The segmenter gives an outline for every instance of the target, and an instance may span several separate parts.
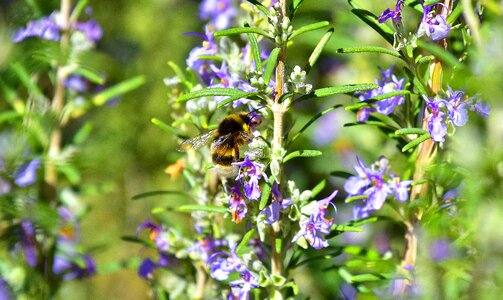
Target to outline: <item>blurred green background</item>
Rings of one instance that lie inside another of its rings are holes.
[[[134,234],[137,226],[150,216],[150,210],[164,201],[176,201],[159,198],[149,198],[139,201],[131,201],[132,196],[147,191],[183,187],[183,181],[173,180],[163,170],[179,156],[174,151],[177,141],[151,124],[150,119],[154,117],[169,122],[168,90],[162,79],[174,75],[166,64],[169,59],[182,67],[191,48],[200,43],[197,38],[181,36],[185,32],[202,31],[203,22],[197,19],[198,1],[164,0],[137,1],[133,0],[104,1],[90,0],[89,5],[93,10],[93,14],[104,30],[104,39],[98,43],[98,50],[114,58],[104,68],[110,81],[115,82],[138,75],[145,75],[146,83],[113,106],[95,110],[88,116],[94,123],[92,136],[84,146],[78,158],[88,187],[82,194],[91,211],[82,223],[84,245],[92,251],[101,272],[97,275],[85,280],[65,283],[59,295],[59,299],[148,299],[148,284],[137,277],[135,269],[114,269],[114,263],[143,254],[141,247],[121,240],[121,236]],[[459,209],[466,209],[456,217],[461,232],[454,233],[457,245],[465,251],[458,257],[468,257],[466,272],[466,285],[470,284],[474,276],[480,276],[482,284],[473,285],[472,295],[489,295],[501,288],[503,273],[503,198],[503,107],[501,99],[503,88],[503,19],[496,1],[487,1],[497,7],[487,11],[487,18],[481,29],[483,40],[481,51],[469,61],[476,75],[465,82],[470,92],[476,91],[491,105],[492,113],[486,122],[472,114],[467,126],[458,129],[452,143],[447,145],[451,159],[467,170],[466,201]],[[338,84],[372,82],[379,74],[378,66],[385,68],[396,62],[388,57],[364,54],[336,55],[335,48],[362,45],[377,45],[389,47],[380,37],[352,14],[346,1],[306,1],[294,25],[302,24],[315,20],[330,20],[335,27],[335,34],[317,70],[310,74],[314,86],[319,87]],[[393,143],[385,143],[386,137],[374,129],[366,127],[343,128],[341,123],[355,120],[352,114],[342,111],[337,114],[338,121],[331,124],[336,130],[337,142],[324,146],[325,154],[319,159],[297,165],[290,170],[302,188],[308,188],[332,171],[343,169],[352,173],[351,165],[344,163],[345,155],[354,151],[369,163],[382,154],[403,163],[404,157],[398,154]],[[8,55],[9,47],[4,40],[18,27],[25,25],[26,15],[30,15],[30,1],[1,1],[0,23],[3,46],[0,46],[0,66]],[[288,51],[293,64],[303,64],[314,45],[324,32],[309,33]],[[335,102],[331,100],[298,108],[302,113],[296,125],[303,124],[309,115],[337,103],[349,103],[349,97],[339,96]],[[376,14],[393,5],[392,1],[362,1],[361,4]],[[58,1],[33,1],[49,13],[58,7]],[[426,230],[425,237],[440,235],[442,228],[431,226]],[[441,276],[459,278],[459,274],[424,268]],[[427,274],[419,281],[426,287],[437,286]],[[296,143],[311,143],[308,137],[315,134],[312,128],[307,136]],[[432,225],[449,226],[448,216]],[[310,276],[306,276],[300,288],[309,288]],[[428,263],[428,256],[420,253],[420,262]],[[313,290],[313,298],[323,297]],[[335,187],[342,182],[332,181]],[[416,25],[417,17],[410,22]]]

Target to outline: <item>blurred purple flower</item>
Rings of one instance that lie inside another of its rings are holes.
[[[407,180],[401,181],[399,177],[396,177],[392,176],[392,179],[389,185],[391,189],[395,194],[395,198],[396,197],[398,201],[403,202],[407,200],[408,198],[408,187],[412,184],[413,180]]]
[[[404,1],[402,0],[398,0],[395,7],[395,10],[386,9],[378,18],[379,23],[383,23],[387,20],[391,18],[393,22],[399,22],[401,19],[401,12],[402,8],[404,5]]]
[[[241,191],[241,185],[239,181],[232,188],[229,197],[229,208],[231,212],[232,219],[235,223],[239,223],[243,220],[246,215],[248,210],[245,199]]]
[[[267,180],[267,177],[263,170],[263,166],[252,161],[246,156],[244,160],[240,162],[233,163],[234,166],[238,166],[240,169],[239,176],[235,179],[238,181],[243,182],[243,187],[245,192],[245,196],[250,200],[256,200],[260,198],[261,194],[260,188],[258,183],[259,179],[264,178]],[[248,180],[243,180],[244,178],[248,178]]]
[[[63,80],[63,85],[67,88],[73,90],[77,92],[82,93],[87,91],[89,87],[87,79],[79,75],[71,75],[69,76]]]
[[[380,95],[390,93],[402,89],[404,84],[404,80],[403,78],[399,80],[392,72],[394,65],[385,70],[381,70],[381,80],[376,79],[376,84],[380,86],[375,89],[367,91],[361,93],[357,93],[359,101],[364,101]],[[388,115],[392,113],[395,107],[403,104],[405,100],[404,96],[400,95],[377,101],[375,104],[376,108],[372,107],[364,107],[357,112],[357,116],[358,122],[364,122],[368,120],[369,114],[376,111],[383,114]]]
[[[193,253],[197,254],[202,261],[206,262],[212,253],[213,254],[216,250],[216,249],[227,244],[226,243],[225,241],[221,239],[213,239],[213,238],[209,236],[205,236],[204,238],[198,240],[188,249],[189,253]]]
[[[437,239],[439,240],[435,240],[430,243],[429,252],[430,259],[435,262],[439,262],[444,260],[450,257],[452,253],[452,250],[449,241],[445,239]]]
[[[203,0],[200,7],[200,16],[202,20],[209,20],[209,23],[213,26],[215,30],[220,30],[225,29],[230,27],[232,20],[237,14],[237,10],[234,6],[235,2],[234,0]]]
[[[21,165],[14,175],[15,179],[14,180],[15,184],[21,187],[24,187],[33,184],[36,180],[37,175],[37,171],[40,166],[41,160],[39,159],[34,159]]]
[[[330,113],[322,117],[317,124],[316,128],[314,130],[312,141],[318,146],[324,146],[329,144],[333,142],[341,126],[340,121],[340,114],[337,112],[330,112]]]
[[[156,262],[148,258],[144,259],[138,269],[138,275],[146,280],[150,278],[155,270],[154,269],[167,267],[170,261],[168,254],[160,252],[159,253],[159,261]]]
[[[92,20],[91,21],[83,22],[76,22],[73,24],[73,28],[83,33],[89,41],[91,41],[95,43],[101,39],[103,35],[103,32],[101,27],[96,21]]]
[[[0,276],[0,300],[12,300],[14,299],[12,291],[10,287],[6,281],[2,278]]]
[[[28,264],[34,268],[37,264],[37,258],[36,239],[35,234],[36,234],[34,225],[30,221],[24,220],[20,223],[21,227],[21,242],[20,240],[21,247],[24,253],[25,258]]]
[[[151,220],[147,220],[147,221],[139,225],[137,229],[137,235],[141,231],[145,229],[149,229],[149,239],[155,243],[156,248],[160,251],[166,251],[170,248],[170,244],[168,238],[168,233],[166,229],[162,226],[155,224]]]
[[[437,41],[445,38],[449,35],[451,28],[446,22],[446,16],[442,14],[437,14],[432,8],[436,5],[444,5],[441,3],[438,3],[423,7],[423,15],[418,31],[418,36],[422,36],[424,34],[432,40]]]
[[[10,192],[11,188],[11,186],[9,182],[1,178],[0,179],[0,196]]]
[[[328,242],[319,234],[326,234],[330,233],[330,229],[334,222],[334,217],[330,218],[327,218],[328,210],[329,205],[333,207],[336,213],[335,205],[331,202],[338,192],[334,191],[331,195],[321,200],[310,203],[307,207],[310,208],[311,213],[308,219],[304,221],[301,221],[299,232],[294,236],[291,242],[295,242],[302,237],[314,248],[318,250],[328,246]]]
[[[236,280],[229,282],[229,286],[233,288],[235,287],[239,287],[236,291],[233,289],[233,293],[235,298],[242,300],[246,300],[249,299],[249,293],[252,288],[256,288],[260,286],[259,285],[257,278],[255,278],[257,277],[247,270],[243,270],[240,274],[241,279]]]
[[[54,41],[58,41],[60,38],[60,26],[56,23],[57,10],[50,15],[50,16],[28,22],[27,27],[19,30],[14,34],[13,39],[13,43],[18,43],[29,37],[39,37],[43,39]]]
[[[476,100],[478,101],[470,108],[473,110],[479,115],[483,117],[488,117],[490,113],[490,108],[488,104],[480,100]]]
[[[96,266],[93,259],[90,256],[79,254],[75,252],[74,253],[56,254],[54,258],[53,272],[58,275],[62,275],[63,280],[68,280],[79,279],[94,275],[96,272]]]

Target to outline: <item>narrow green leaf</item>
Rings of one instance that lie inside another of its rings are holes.
[[[451,53],[445,50],[441,47],[433,43],[427,42],[420,39],[418,39],[417,42],[418,46],[423,49],[429,52],[446,63],[447,64],[454,68],[464,68],[463,66],[457,58]]]
[[[139,238],[136,236],[135,236],[126,235],[121,237],[121,240],[134,243],[138,243],[151,248],[155,248],[155,244],[152,241]]]
[[[270,81],[271,77],[273,76],[278,56],[280,52],[280,48],[275,47],[271,52],[269,57],[267,61],[266,67],[263,75],[263,79],[267,85]]]
[[[73,23],[78,20],[79,17],[81,13],[87,5],[88,4],[88,0],[79,0],[75,6],[71,14],[70,19],[70,23]]]
[[[374,223],[380,220],[384,220],[388,218],[383,217],[373,216],[370,217],[362,218],[344,223],[347,224],[349,226],[356,227],[366,225],[364,224]]]
[[[380,53],[390,55],[395,57],[402,58],[402,55],[397,51],[381,47],[373,46],[364,46],[360,47],[340,48],[336,49],[336,53],[344,54],[355,53]]]
[[[310,70],[313,66],[314,66],[318,59],[334,32],[333,28],[329,29],[320,40],[311,54],[308,60],[308,62],[305,66],[304,69],[308,74]]]
[[[360,196],[355,196],[349,197],[345,199],[345,203],[349,203],[357,200],[363,200],[368,198],[368,196],[366,195],[358,195]]]
[[[431,55],[426,55],[428,56],[424,56],[420,58],[416,61],[417,64],[421,64],[428,63],[434,60],[435,58],[435,56]]]
[[[390,125],[387,124],[381,121],[377,121],[369,120],[370,121],[362,122],[358,122],[348,123],[344,124],[344,127],[348,127],[365,125],[369,125],[386,128],[390,128]]]
[[[243,98],[252,98],[258,95],[260,93],[258,92],[246,92],[243,94],[237,95],[226,99],[220,102],[217,106],[217,108],[219,108],[223,107],[228,104]]]
[[[168,61],[167,63],[168,65],[173,71],[180,81],[185,82],[187,81],[187,79],[184,73],[177,64],[172,61]]]
[[[315,198],[316,196],[317,195],[325,188],[326,184],[326,180],[324,179],[318,183],[311,191],[312,192],[311,197],[311,198]]]
[[[202,60],[208,60],[212,61],[221,62],[224,60],[222,57],[213,55],[200,55],[196,57]]]
[[[269,16],[269,12],[267,8],[262,4],[256,0],[246,0],[249,2],[259,9],[265,16]]]
[[[143,193],[138,194],[133,196],[132,199],[133,200],[137,200],[145,198],[157,196],[162,195],[177,195],[190,196],[185,192],[181,191],[165,190],[159,190],[155,191],[151,191]]]
[[[33,82],[31,76],[28,71],[24,68],[24,66],[17,62],[10,65],[11,68],[16,74],[20,80],[28,90],[30,94],[32,93],[38,96],[39,96],[43,95],[41,91],[37,85]]]
[[[286,155],[283,160],[283,163],[285,163],[290,160],[297,157],[316,157],[322,155],[322,152],[317,150],[296,150]]]
[[[290,20],[294,16],[297,11],[301,6],[304,2],[304,0],[292,0],[294,1],[290,1],[290,13],[291,11]]]
[[[314,96],[319,98],[320,97],[324,97],[333,95],[338,94],[342,94],[353,93],[359,91],[363,91],[368,90],[375,89],[379,87],[377,84],[373,83],[367,83],[365,84],[351,84],[340,86],[329,87],[317,89],[313,92]]]
[[[89,69],[82,67],[80,67],[75,70],[75,73],[81,75],[90,81],[97,84],[103,84],[105,83],[105,79],[101,76],[95,72]]]
[[[92,124],[90,122],[86,122],[79,130],[74,136],[73,140],[74,144],[79,145],[80,145],[85,141],[87,140],[91,133],[93,128]]]
[[[342,267],[340,268],[339,268],[338,272],[342,279],[343,279],[348,283],[352,283],[352,274],[344,268]]]
[[[395,135],[399,136],[403,135],[414,134],[418,134],[422,135],[428,133],[426,130],[419,128],[403,128],[395,131]]]
[[[292,137],[288,143],[288,145],[292,144],[295,140],[299,138],[304,131],[317,120],[328,113],[342,106],[343,105],[335,105],[323,111],[318,113],[309,120],[296,134]]]
[[[343,178],[347,179],[352,176],[353,176],[353,174],[343,171],[334,171],[330,173],[331,176]]]
[[[429,133],[427,133],[425,134],[420,136],[407,144],[402,148],[402,152],[405,152],[414,147],[427,140],[431,137]]]
[[[384,23],[379,23],[377,16],[370,12],[361,8],[358,4],[351,0],[348,0],[349,4],[353,7],[352,12],[363,21],[366,23],[382,36],[386,41],[392,45],[394,41],[394,37],[393,36],[394,32],[389,26]]]
[[[232,28],[216,31],[214,35],[216,37],[226,36],[233,35],[244,34],[248,34],[252,33],[261,35],[268,38],[271,38],[268,34],[267,32],[260,28],[254,27],[240,27],[238,28]]]
[[[331,229],[339,232],[361,232],[364,231],[360,228],[352,226],[337,224]]]
[[[192,99],[204,97],[220,96],[241,97],[242,97],[248,93],[238,89],[230,88],[202,88],[204,89],[197,90],[183,95],[178,98],[177,101],[180,102],[186,101]]]
[[[376,281],[387,280],[393,278],[394,274],[388,273],[384,273],[379,274],[363,274],[353,275],[352,277],[352,281],[355,282],[363,282]]]
[[[454,8],[447,18],[446,22],[448,25],[452,25],[457,19],[461,14],[463,10],[463,5],[460,3],[458,2],[456,3]]]
[[[258,42],[254,34],[252,33],[247,34],[247,35],[250,42],[251,49],[253,57],[255,64],[255,69],[257,73],[262,73],[262,62],[260,56],[260,50]]]
[[[165,123],[162,121],[156,118],[152,118],[151,121],[152,123],[164,131],[170,134],[173,134],[182,139],[187,139],[188,137],[185,133],[178,129]]]
[[[0,113],[0,124],[10,121],[10,120],[14,120],[21,117],[22,115],[15,111],[8,111]]]
[[[115,97],[122,95],[135,89],[139,87],[144,84],[145,80],[144,76],[137,76],[130,79],[124,81],[106,89],[96,95],[93,99],[93,103],[98,106],[101,106]]]
[[[345,106],[345,110],[351,111],[360,109],[362,107],[368,106],[370,102],[371,103],[391,98],[392,97],[411,94],[410,93],[410,91],[406,90],[399,90],[395,91],[383,94],[367,99],[364,101],[356,103],[352,105]]]
[[[244,252],[246,248],[247,247],[250,240],[252,238],[256,231],[255,228],[251,228],[243,237],[243,238],[236,248],[236,252],[238,255],[243,254],[243,250]]]
[[[272,187],[272,186],[274,183],[274,178],[272,175],[269,179],[269,182],[265,183],[263,187],[261,198],[259,204],[259,210],[263,210],[267,205],[271,193]]]
[[[297,36],[304,33],[311,31],[317,30],[330,25],[330,22],[326,21],[322,21],[320,22],[314,23],[303,26],[298,29],[294,30],[290,38],[292,40]]]
[[[194,212],[198,211],[207,212],[219,213],[223,214],[229,211],[228,210],[228,209],[224,207],[219,206],[201,205],[183,205],[179,207],[175,210],[182,212]]]

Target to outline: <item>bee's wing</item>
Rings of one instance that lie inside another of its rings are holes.
[[[215,129],[208,132],[198,136],[188,139],[184,141],[178,146],[177,151],[186,151],[194,149],[197,149],[204,145],[208,143],[215,138],[217,133],[217,129]]]

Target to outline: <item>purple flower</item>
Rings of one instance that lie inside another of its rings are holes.
[[[217,248],[222,246],[226,244],[227,243],[223,240],[219,239],[213,239],[213,238],[209,236],[205,236],[204,238],[198,240],[188,249],[189,253],[192,253],[197,255],[202,261],[206,262],[210,256],[210,255],[214,253]]]
[[[399,177],[393,177],[392,175],[392,180],[390,183],[390,187],[393,192],[394,192],[396,197],[398,201],[403,202],[407,200],[408,198],[408,187],[412,184],[413,180],[409,180],[401,181]]]
[[[430,259],[435,262],[439,262],[444,260],[451,256],[452,250],[449,241],[445,239],[439,239],[431,242],[429,249]]]
[[[35,267],[37,263],[37,254],[35,234],[35,228],[33,224],[29,221],[23,220],[25,221],[21,221],[21,242],[20,242],[25,258],[27,262],[30,266]]]
[[[70,75],[70,76],[63,80],[63,85],[67,88],[81,93],[87,91],[89,87],[88,85],[88,81],[83,77],[79,75]]]
[[[237,9],[233,6],[234,2],[233,0],[205,0],[201,3],[200,10],[200,15],[201,19],[205,20],[209,20],[210,24],[217,30],[225,29],[230,27],[232,20],[237,14]]]
[[[357,171],[357,176],[351,176],[345,183],[344,188],[348,194],[349,197],[360,195],[364,195],[368,197],[364,200],[366,208],[363,210],[367,212],[380,209],[388,195],[392,193],[392,190],[389,185],[385,182],[384,175],[388,168],[388,161],[383,156],[379,161],[371,166],[371,168],[366,167],[361,160],[357,157],[358,165],[353,168]]]
[[[10,300],[14,299],[12,291],[10,287],[6,281],[1,277],[0,278],[0,300]]]
[[[233,186],[230,193],[229,202],[229,208],[231,211],[232,218],[235,223],[239,223],[243,220],[247,213],[248,209],[243,195],[241,192],[241,186],[239,182],[234,186]]]
[[[1,178],[0,179],[0,196],[10,192],[11,188],[11,186],[9,182]]]
[[[239,176],[235,179],[241,182],[244,181],[243,186],[245,193],[246,197],[251,200],[256,200],[260,198],[261,194],[260,188],[258,183],[259,179],[263,178],[267,178],[265,173],[264,173],[262,165],[253,162],[246,156],[244,160],[240,162],[233,163],[234,166],[238,166],[240,169]],[[242,180],[247,177],[249,180]]]
[[[93,260],[90,256],[73,253],[66,253],[63,255],[57,253],[54,258],[53,272],[58,275],[62,275],[63,280],[81,279],[82,278],[94,275],[96,272],[96,266]]]
[[[449,92],[449,99],[446,103],[447,110],[450,118],[452,120],[453,124],[457,126],[461,126],[465,125],[468,119],[468,115],[467,108],[469,108],[469,102],[465,101],[466,97],[463,91],[454,91],[448,86]]]
[[[473,110],[478,114],[483,117],[488,117],[488,116],[490,113],[490,108],[488,104],[482,101],[478,100],[477,101],[471,108]]]
[[[50,16],[42,18],[38,20],[30,21],[27,25],[27,27],[19,30],[14,34],[13,39],[13,43],[18,43],[29,37],[39,37],[43,39],[54,41],[58,41],[60,38],[60,26],[56,23],[57,10],[50,15]]]
[[[434,41],[440,40],[445,38],[449,35],[451,28],[446,22],[446,16],[439,14],[432,10],[433,6],[438,5],[444,5],[441,3],[437,3],[435,4],[423,7],[423,15],[418,31],[418,36],[422,36],[424,34]]]
[[[402,89],[404,84],[404,80],[403,78],[399,80],[392,72],[394,65],[385,70],[381,70],[381,80],[376,79],[376,84],[380,85],[378,88],[357,94],[359,101],[364,101],[386,93],[390,93]],[[377,112],[387,115],[391,114],[396,106],[403,104],[405,100],[404,96],[395,96],[378,101],[375,103],[376,108],[372,107],[364,107],[357,112],[357,118],[358,122],[364,122],[368,120],[370,113],[378,111]]]
[[[299,232],[294,236],[291,242],[295,242],[302,237],[314,248],[318,250],[327,247],[329,243],[319,234],[326,234],[330,233],[330,229],[334,222],[334,218],[328,218],[328,207],[331,206],[336,210],[335,205],[331,201],[336,195],[338,191],[334,191],[330,196],[321,200],[313,202],[302,209],[305,210],[309,210],[311,213],[308,219],[301,221]]]
[[[152,275],[155,270],[155,269],[160,268],[167,267],[170,261],[168,254],[160,252],[159,253],[159,261],[156,262],[148,258],[143,260],[138,270],[138,275],[143,278],[145,279],[149,279]]]
[[[283,199],[283,197],[279,191],[278,184],[275,182],[272,188],[273,199],[270,205],[266,206],[260,213],[265,215],[264,224],[271,224],[279,220],[279,215],[281,210],[289,207],[292,203],[291,199]]]
[[[91,41],[95,43],[101,39],[103,35],[103,32],[101,27],[96,21],[92,20],[91,21],[85,22],[77,22],[73,24],[73,28],[83,33],[89,41]]]
[[[167,230],[162,226],[155,224],[151,220],[147,220],[147,221],[139,225],[137,229],[137,234],[144,229],[149,229],[149,236],[150,240],[154,242],[156,247],[160,251],[167,251],[170,247],[169,238]]]
[[[229,276],[229,274],[235,271],[241,272],[247,269],[243,264],[242,261],[236,253],[237,244],[231,241],[229,244],[230,254],[222,251],[212,254],[208,259],[207,263],[211,264],[210,265],[210,276],[220,281],[227,280]]]
[[[36,180],[37,171],[40,166],[40,159],[34,159],[30,161],[21,165],[14,175],[15,179],[14,181],[17,186],[24,187],[33,184]]]
[[[402,0],[398,0],[396,4],[395,10],[386,9],[378,18],[379,23],[383,23],[387,20],[391,18],[394,23],[399,22],[401,19],[401,10],[404,5],[404,1]]]
[[[444,138],[447,133],[447,126],[445,120],[446,114],[441,111],[441,107],[445,105],[446,101],[442,99],[437,99],[431,100],[427,97],[423,95],[423,98],[427,101],[427,106],[430,110],[430,113],[427,113],[425,119],[428,123],[428,130],[433,141],[438,142],[443,142]]]
[[[241,279],[235,280],[229,283],[229,286],[233,287],[239,287],[237,290],[233,289],[232,293],[233,293],[234,297],[241,300],[245,300],[249,299],[249,293],[252,288],[256,288],[260,286],[259,285],[257,278],[255,278],[257,277],[247,270],[243,270],[240,275]]]
[[[211,75],[212,73],[210,65],[212,65],[207,61],[198,57],[203,56],[212,56],[218,53],[218,47],[214,39],[214,34],[207,26],[205,34],[195,33],[189,33],[199,37],[203,39],[202,46],[196,47],[192,49],[186,61],[188,68],[192,69],[200,74],[205,83],[210,84],[213,78]]]

